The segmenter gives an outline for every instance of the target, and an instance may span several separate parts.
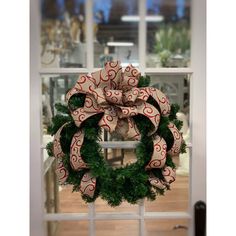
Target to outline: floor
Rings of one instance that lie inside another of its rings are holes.
[[[171,191],[166,192],[165,196],[161,196],[156,200],[152,202],[148,201],[145,201],[145,212],[186,211],[188,210],[188,187],[189,185],[188,176],[177,175],[177,179],[172,185]],[[102,221],[100,220],[95,222],[96,232],[96,236],[139,236],[139,224],[138,220],[118,220]],[[188,220],[145,220],[145,236],[187,236],[187,230],[182,228],[173,230],[175,226],[179,225],[184,226],[188,226]],[[79,192],[72,193],[72,189],[71,186],[66,186],[61,188],[59,195],[59,204],[60,212],[71,212],[84,213],[88,212],[87,204],[83,202]],[[61,221],[59,222],[52,222],[55,233],[47,236],[89,236],[89,225],[87,221]],[[114,208],[110,207],[101,199],[97,199],[95,205],[96,212],[138,212],[138,205],[131,205],[126,202],[122,203],[121,206]],[[133,158],[130,154],[126,156],[125,163],[129,161]]]

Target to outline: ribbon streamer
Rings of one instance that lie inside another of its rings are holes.
[[[56,171],[55,171],[58,177],[59,181],[60,184],[64,184],[69,174],[68,170],[65,167],[63,163],[62,159],[65,155],[63,151],[62,150],[60,142],[61,132],[66,125],[70,123],[67,122],[59,128],[59,129],[56,133],[54,137],[53,146],[53,150],[54,156],[56,159]]]
[[[95,72],[90,75],[81,75],[74,86],[66,95],[67,103],[73,95],[81,93],[86,95],[84,106],[72,111],[71,114],[77,127],[80,127],[83,122],[90,117],[100,113],[104,113],[98,125],[111,133],[116,132],[127,138],[134,140],[140,140],[141,136],[132,117],[139,114],[143,115],[149,119],[154,127],[148,135],[152,135],[157,131],[161,116],[169,117],[170,111],[170,105],[166,96],[158,89],[150,87],[137,88],[140,76],[140,72],[131,65],[127,66],[123,72],[119,61],[115,62],[107,62],[104,69]],[[150,171],[149,180],[150,184],[159,188],[163,189],[175,180],[175,170],[168,166],[165,166],[167,151],[167,146],[165,141],[161,136],[156,136],[153,141],[153,153],[150,161],[145,169]],[[94,178],[89,170],[88,165],[83,160],[80,151],[84,138],[83,130],[79,130],[73,137],[70,148],[70,163],[72,168],[77,171],[84,169],[88,169],[82,178],[80,188],[80,192],[93,198],[96,185],[96,178]],[[58,160],[57,174],[63,184],[68,176],[68,172],[63,165],[62,159],[64,156],[60,143],[60,134],[63,128],[67,124],[64,124],[58,131],[55,136],[53,149],[54,155]],[[171,155],[178,155],[183,140],[181,134],[172,122],[168,126],[173,136],[174,140],[172,147],[168,152]],[[161,167],[164,180],[158,180],[150,170]],[[147,101],[150,96],[159,104],[159,110]]]

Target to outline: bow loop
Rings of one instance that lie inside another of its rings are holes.
[[[133,66],[130,64],[125,68],[124,75],[125,76],[132,77],[136,77],[138,80],[141,74],[138,70],[139,69],[137,69]]]
[[[136,77],[132,77],[123,75],[120,80],[119,88],[125,92],[130,90],[135,87],[137,87],[138,83],[138,78]]]

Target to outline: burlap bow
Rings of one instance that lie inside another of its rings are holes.
[[[102,70],[92,73],[91,76],[87,75],[81,75],[73,88],[67,93],[66,97],[67,103],[73,95],[80,93],[86,94],[84,106],[70,112],[77,127],[80,127],[81,123],[91,116],[101,113],[104,113],[98,125],[110,133],[115,131],[121,134],[123,137],[135,140],[140,140],[141,136],[132,117],[139,114],[146,116],[153,123],[153,128],[149,135],[154,134],[158,128],[160,120],[160,116],[168,116],[170,112],[170,105],[168,99],[160,90],[151,87],[137,88],[140,75],[137,69],[131,65],[127,66],[123,73],[119,62],[108,62]],[[163,138],[156,136],[153,141],[154,145],[153,154],[150,161],[146,167],[146,170],[150,170],[153,168],[163,168],[163,174],[165,181],[160,181],[151,173],[149,180],[152,185],[163,188],[172,181],[174,181],[175,173],[170,167],[165,167],[167,145]],[[83,143],[84,135],[83,130],[79,130],[74,136],[71,143],[70,160],[70,164],[74,170],[80,170],[88,167],[81,157],[80,150]],[[69,172],[64,168],[62,160],[64,155],[61,149],[60,142],[60,132],[66,124],[58,130],[54,140],[54,154],[58,159],[58,166],[57,171],[61,183],[65,182]],[[96,184],[96,180],[89,171],[81,179],[80,191],[88,196],[93,197]],[[168,126],[172,133],[174,138],[173,146],[169,152],[172,155],[178,155],[182,141],[182,137],[173,123]],[[147,102],[150,96],[159,104],[160,112],[152,105]]]

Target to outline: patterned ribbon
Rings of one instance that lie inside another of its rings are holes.
[[[150,87],[137,88],[140,75],[139,71],[131,65],[127,66],[123,72],[119,61],[115,62],[107,62],[104,69],[95,72],[90,75],[81,75],[77,81],[75,86],[67,93],[66,97],[67,103],[73,95],[81,93],[86,95],[84,106],[72,111],[71,114],[77,127],[80,127],[83,121],[96,114],[104,113],[98,125],[110,133],[114,131],[120,133],[123,137],[135,140],[140,140],[141,136],[132,117],[136,115],[141,114],[148,118],[153,124],[153,128],[149,134],[150,135],[154,134],[158,128],[161,116],[168,116],[170,112],[170,105],[166,96],[158,89]],[[163,168],[163,174],[165,181],[157,179],[151,172],[149,180],[153,186],[166,186],[175,179],[174,171],[169,167],[165,166],[167,151],[167,145],[163,138],[156,136],[153,141],[153,153],[150,161],[146,167],[146,171],[155,168]],[[83,143],[84,134],[81,129],[74,136],[71,143],[70,152],[70,163],[73,169],[78,171],[82,169],[88,169],[87,165],[83,160],[80,153],[80,149]],[[66,123],[58,131],[54,139],[54,154],[58,161],[58,165],[57,172],[61,183],[65,182],[68,175],[68,172],[63,165],[62,159],[64,155],[61,148],[60,141],[60,134]],[[93,197],[96,185],[96,178],[92,177],[91,172],[88,170],[81,180],[80,191],[88,196]],[[182,137],[175,125],[171,123],[168,126],[174,137],[174,142],[168,153],[172,155],[178,155],[182,142]],[[147,102],[150,96],[156,101],[160,108],[160,112],[152,105]]]

